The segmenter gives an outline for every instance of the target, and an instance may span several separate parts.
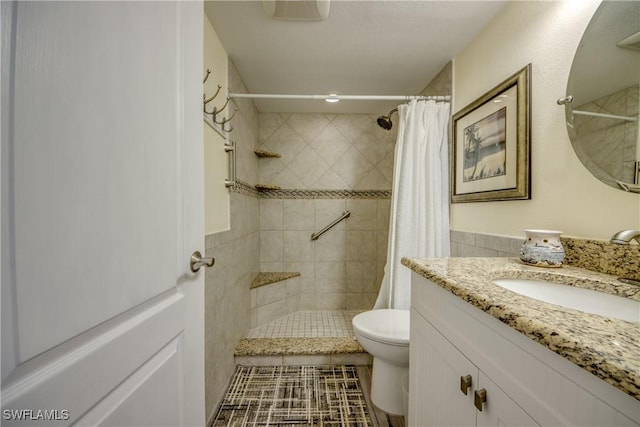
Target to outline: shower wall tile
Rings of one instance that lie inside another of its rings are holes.
[[[350,199],[346,201],[346,208],[352,215],[346,220],[348,223],[348,228],[351,230],[376,230],[377,228],[378,200],[372,200]]]
[[[284,205],[283,200],[273,199],[260,199],[260,230],[265,231],[284,230],[283,209]]]
[[[377,292],[373,293],[346,293],[346,310],[367,310],[372,309],[375,303],[377,296]]]
[[[347,184],[349,189],[354,189],[359,182],[369,175],[374,167],[372,163],[367,160],[365,156],[361,154],[355,146],[351,146],[335,163],[332,168]]]
[[[284,229],[289,230],[294,230],[307,231],[314,230],[315,226],[315,201],[310,199],[288,199],[283,201],[283,211]]]
[[[346,199],[319,199],[315,201],[315,223],[314,228],[319,231],[326,226],[342,215],[342,214],[346,209]],[[350,218],[339,223],[331,229],[331,231],[340,230],[344,230]]]
[[[260,265],[260,272],[278,272],[289,271],[294,272],[299,270],[296,270],[286,269],[283,262],[261,262]]]
[[[261,306],[275,302],[287,298],[287,293],[286,280],[281,282],[274,283],[267,286],[262,286],[258,288],[255,288],[255,292],[256,306]]]
[[[259,163],[259,183],[275,185],[285,188],[308,189],[352,189],[389,190],[391,186],[393,158],[396,130],[386,131],[376,125],[376,115],[358,114],[293,114],[261,113],[258,117],[260,149],[279,153],[281,158],[261,159]]]
[[[376,261],[376,255],[377,233],[374,231],[347,231],[347,246],[346,244],[347,261]]]
[[[299,290],[299,294],[306,293],[313,293],[315,290],[315,262],[295,262],[291,263],[284,263],[282,271],[296,272],[300,273],[298,284]]]
[[[283,258],[284,262],[309,262],[314,260],[315,248],[314,243],[310,238],[310,233],[307,231],[284,231],[284,249]]]
[[[300,188],[304,188],[304,184],[302,182],[295,174],[291,169],[285,168],[274,178],[274,182],[278,182],[276,185],[282,188],[296,189]]]
[[[361,180],[355,185],[354,190],[366,190],[374,188],[379,188],[386,185],[387,181],[380,171],[373,169]]]
[[[344,189],[349,187],[345,182],[333,169],[328,169],[318,180],[319,183],[321,181],[323,189],[332,190],[339,190]]]
[[[281,317],[287,315],[287,308],[286,297],[285,299],[278,301],[262,306],[257,307],[257,324],[260,325],[265,324]]]
[[[373,117],[368,115],[352,114],[340,114],[332,122],[341,133],[352,143],[356,141],[360,135],[370,129],[375,129],[376,127],[382,132],[386,132],[378,127]],[[385,111],[380,114],[386,113]]]
[[[377,224],[376,229],[382,231],[388,231],[389,225],[390,216],[391,200],[389,199],[378,199],[377,202]]]
[[[337,293],[344,292],[344,284],[346,280],[346,263],[343,261],[335,261],[331,262],[317,262],[315,265],[315,293]]]
[[[327,126],[316,138],[313,143],[313,149],[331,166],[350,148],[351,142],[338,130],[336,126]]]
[[[346,249],[346,231],[337,229],[334,228],[320,237],[320,238],[315,241],[315,262],[338,261],[346,260],[347,253]]]
[[[314,188],[314,185],[319,178],[323,176],[325,172],[329,169],[330,165],[319,156],[311,147],[307,147],[293,161],[288,169],[299,179],[302,184],[302,188]]]
[[[306,142],[312,142],[330,122],[330,120],[325,114],[291,114],[287,121]]]
[[[346,291],[353,293],[359,293],[376,292],[378,291],[375,262],[367,262],[354,261],[346,263]]]
[[[383,177],[389,182],[392,183],[393,181],[393,174],[394,156],[394,152],[390,152],[376,167],[376,170],[380,172]]]
[[[260,262],[283,262],[284,238],[283,231],[260,231]]]

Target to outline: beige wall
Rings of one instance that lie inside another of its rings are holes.
[[[203,122],[204,142],[204,167],[205,181],[204,186],[205,198],[205,234],[226,230],[230,227],[229,207],[230,203],[230,195],[224,183],[228,173],[227,162],[227,155],[224,150],[225,139]],[[204,78],[207,69],[212,71],[204,85],[203,92],[209,97],[216,93],[217,85],[223,86],[216,98],[207,105],[208,111],[212,111],[213,107],[222,108],[227,95],[228,79],[227,69],[228,65],[227,54],[209,20],[205,15],[204,20],[204,39],[203,72]]]
[[[640,229],[640,196],[619,191],[600,182],[587,171],[573,152],[564,123],[564,109],[556,104],[557,99],[564,96],[572,60],[581,37],[600,1],[596,0],[574,0],[549,2],[527,1],[509,3],[483,31],[454,60],[454,91],[453,112],[459,110],[526,65],[532,62],[532,117],[531,121],[532,149],[532,200],[524,201],[453,204],[451,211],[451,229],[456,230],[522,237],[524,228],[550,228],[562,230],[566,236],[607,239],[615,232],[622,229]]]

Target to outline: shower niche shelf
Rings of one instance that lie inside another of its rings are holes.
[[[263,150],[259,150],[257,149],[255,150],[254,151],[255,155],[260,158],[280,158],[281,156],[280,154]]]

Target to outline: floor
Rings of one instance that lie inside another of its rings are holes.
[[[362,312],[362,310],[344,310],[342,311],[335,310],[331,311],[299,311],[255,328],[249,331],[247,338],[280,338],[321,337],[353,337],[352,318],[356,315]]]
[[[361,427],[372,426],[369,410],[354,366],[314,366],[238,367],[212,426],[298,426],[302,425],[315,426],[346,426]]]
[[[213,422],[212,427],[233,426],[306,426],[405,427],[404,417],[389,416],[376,408],[370,401],[371,369],[363,366],[325,365],[321,366],[238,366]]]
[[[405,419],[400,416],[390,416],[376,408],[370,400],[371,374],[371,357],[360,346],[355,339],[352,326],[352,318],[363,310],[335,311],[300,311],[252,329],[236,350],[236,361],[239,369],[267,369],[267,379],[256,385],[252,393],[262,395],[281,396],[268,405],[276,405],[270,413],[282,415],[283,405],[287,405],[287,414],[300,414],[301,408],[295,409],[291,399],[298,399],[302,396],[314,395],[315,391],[305,391],[305,387],[314,387],[319,383],[313,382],[293,391],[295,384],[305,384],[304,379],[311,376],[309,369],[318,368],[342,371],[346,369],[351,373],[334,383],[350,384],[357,380],[363,396],[353,399],[357,416],[341,420],[337,425],[329,418],[320,422],[318,417],[309,424],[309,420],[300,420],[296,423],[285,421],[278,424],[259,422],[255,425],[325,425],[388,427],[405,427]],[[214,426],[234,425],[254,425],[249,422],[242,424],[239,417],[249,420],[251,415],[239,412],[239,391],[235,376],[229,390],[236,389],[230,396],[231,400],[225,410],[224,418],[218,418]],[[325,409],[318,409],[319,413],[325,410],[324,416],[331,412],[327,407],[348,407],[344,397],[340,404],[339,397],[337,403],[325,403]],[[276,372],[294,372],[293,378],[286,380],[274,380]],[[354,370],[357,374],[355,380],[351,374]],[[269,413],[265,406],[260,411]],[[363,398],[366,406],[366,412],[362,403]],[[351,394],[354,389],[347,388]]]

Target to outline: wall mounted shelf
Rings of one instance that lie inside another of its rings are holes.
[[[260,158],[280,158],[281,156],[280,154],[262,150],[254,150],[255,155]]]

